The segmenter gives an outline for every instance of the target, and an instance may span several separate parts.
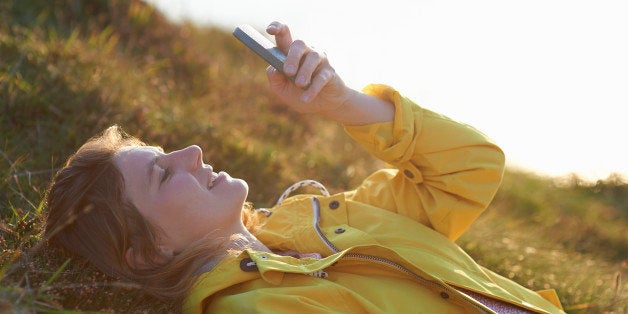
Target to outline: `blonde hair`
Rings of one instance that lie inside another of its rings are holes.
[[[107,275],[139,284],[148,293],[180,303],[191,286],[196,272],[204,266],[211,264],[226,254],[226,244],[234,239],[212,238],[210,234],[204,241],[198,241],[172,258],[164,256],[156,244],[159,230],[142,217],[138,210],[125,196],[123,177],[114,164],[113,159],[117,151],[126,146],[145,146],[142,141],[128,135],[117,126],[111,126],[100,135],[89,140],[70,157],[63,168],[57,172],[46,194],[47,216],[44,234],[45,239],[87,259]],[[242,212],[243,221],[248,229],[254,229],[258,221],[249,203]],[[129,248],[145,262],[146,266],[139,269],[128,264],[125,254]]]

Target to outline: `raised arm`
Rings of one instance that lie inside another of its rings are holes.
[[[366,93],[379,98],[386,99],[394,103],[396,108],[394,121],[363,126],[346,126],[345,128],[352,138],[361,143],[371,154],[393,166],[395,169],[383,169],[370,176],[352,195],[353,200],[366,203],[392,211],[418,221],[438,231],[453,240],[457,239],[486,208],[493,198],[500,184],[504,167],[504,155],[500,148],[486,136],[471,126],[458,122],[419,106],[390,87],[382,85],[372,85],[365,89]]]
[[[369,86],[363,93],[348,88],[330,65],[324,53],[318,52],[299,40],[294,41],[287,26],[274,21],[267,29],[268,33],[275,36],[278,47],[288,55],[283,70],[288,77],[294,77],[294,84],[278,71],[270,66],[267,72],[271,89],[282,102],[298,112],[319,114],[329,119],[344,124],[348,133],[375,156],[397,168],[379,171],[368,178],[350,197],[355,201],[362,202],[393,211],[425,224],[453,240],[457,239],[490,203],[500,183],[504,165],[503,152],[487,137],[475,129],[419,106],[389,87],[378,85]]]

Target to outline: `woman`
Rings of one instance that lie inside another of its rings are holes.
[[[319,184],[306,181],[287,190],[274,208],[254,210],[245,204],[248,188],[245,182],[204,164],[200,147],[193,146],[166,154],[159,148],[147,146],[113,127],[81,147],[54,179],[47,197],[49,214],[45,234],[53,241],[87,258],[107,274],[142,284],[150,292],[176,300],[185,299],[183,310],[187,312],[310,312],[457,313],[462,312],[561,313],[560,304],[553,291],[533,292],[478,265],[453,242],[488,205],[500,183],[504,162],[503,152],[480,132],[416,105],[388,86],[371,85],[361,93],[348,88],[336,74],[325,57],[300,41],[293,41],[288,26],[273,21],[267,29],[287,56],[283,75],[271,67],[267,71],[270,87],[280,100],[293,110],[304,113],[315,113],[344,125],[347,132],[375,156],[395,167],[375,172],[355,190],[330,196],[320,185],[323,195],[302,195],[285,198],[293,189],[303,184]],[[286,77],[295,77],[293,84]]]

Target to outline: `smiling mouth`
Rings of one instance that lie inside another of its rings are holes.
[[[208,180],[208,184],[207,185],[208,189],[211,189],[217,185],[222,183],[227,177],[228,179],[228,174],[225,174],[227,173],[220,171],[222,172],[217,173],[213,172],[211,173],[210,180]]]
[[[215,181],[218,176],[218,174],[214,172],[211,172],[207,185],[207,188],[210,189],[214,186]]]

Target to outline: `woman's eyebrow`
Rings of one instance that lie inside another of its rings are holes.
[[[146,174],[148,177],[148,182],[145,190],[149,190],[152,185],[152,180],[154,171],[154,167],[156,163],[159,156],[164,154],[164,151],[162,147],[156,146],[146,146],[146,149],[152,152],[153,154],[152,159],[147,163],[147,167]]]

